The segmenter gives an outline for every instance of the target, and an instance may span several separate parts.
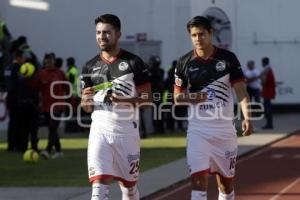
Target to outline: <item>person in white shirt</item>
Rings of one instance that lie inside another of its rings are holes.
[[[261,82],[260,78],[261,72],[258,68],[255,67],[255,62],[252,60],[251,60],[247,62],[247,68],[244,72],[244,75],[246,79],[247,83],[247,90],[249,95],[250,101],[253,100],[254,100],[254,102],[258,103],[260,102],[261,92]]]

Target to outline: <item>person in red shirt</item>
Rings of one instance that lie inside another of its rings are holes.
[[[269,63],[269,59],[268,57],[264,57],[263,59],[262,57],[262,65],[264,69],[261,76],[262,82],[262,96],[264,99],[264,112],[266,120],[266,125],[261,128],[265,129],[273,129],[273,119],[272,104],[271,100],[275,98],[276,94],[275,87],[276,87],[275,78],[273,71]]]
[[[45,150],[40,153],[44,158],[49,159],[53,147],[54,145],[56,153],[52,155],[52,158],[56,158],[63,157],[63,154],[61,150],[61,146],[58,132],[59,120],[57,120],[61,115],[64,110],[64,99],[62,98],[68,91],[66,78],[63,72],[55,66],[55,58],[53,54],[46,54],[44,59],[44,63],[45,67],[37,73],[37,75],[33,82],[33,86],[38,89],[41,95],[41,101],[42,106],[41,110],[45,118],[49,131],[48,140],[48,144]]]

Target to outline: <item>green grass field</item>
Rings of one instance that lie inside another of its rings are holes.
[[[65,157],[60,159],[54,159],[45,160],[41,157],[38,163],[34,164],[28,164],[23,162],[21,153],[10,153],[6,152],[6,143],[0,143],[0,186],[79,186],[88,186],[87,167],[86,158],[87,138],[66,138],[61,140],[62,145]],[[177,134],[175,135],[156,135],[150,138],[144,139],[142,140],[141,149],[141,164],[140,162],[141,172],[170,162],[176,160],[185,156],[185,134]],[[46,140],[40,140],[39,145],[42,150],[46,145]]]

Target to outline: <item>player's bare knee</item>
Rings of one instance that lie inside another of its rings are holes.
[[[119,181],[119,185],[124,187],[129,188],[136,186],[137,182],[127,182]]]
[[[208,185],[208,175],[198,175],[196,176],[191,176],[192,190],[196,190],[207,191]]]
[[[229,194],[233,191],[234,187],[234,184],[233,179],[223,178],[225,177],[220,177],[216,179],[220,179],[216,182],[218,182],[218,186],[220,191],[225,194]]]
[[[226,194],[230,194],[233,190],[233,185],[226,185],[226,186],[221,184],[220,186],[219,184],[219,189],[222,193]]]
[[[122,200],[139,200],[139,192],[137,187],[136,184],[126,184],[126,187],[123,182],[121,185],[120,183],[120,188],[122,192]],[[131,186],[132,187],[127,187],[127,186]]]

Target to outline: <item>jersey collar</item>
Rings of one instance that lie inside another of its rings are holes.
[[[206,59],[201,58],[197,53],[196,49],[194,49],[194,57],[200,60],[201,62],[208,63],[212,60],[213,60],[213,59],[215,56],[217,51],[217,47],[213,46],[214,48],[214,49],[211,55]]]
[[[118,54],[114,57],[113,57],[112,61],[110,61],[104,58],[100,52],[100,56],[101,60],[107,64],[113,64],[120,56],[123,50],[120,48],[120,50]]]

